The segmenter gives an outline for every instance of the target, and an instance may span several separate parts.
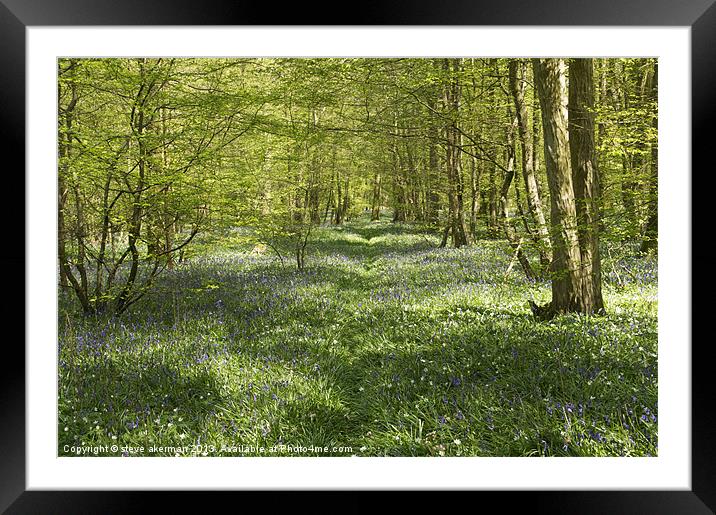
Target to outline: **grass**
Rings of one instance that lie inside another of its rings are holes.
[[[163,275],[153,294],[120,318],[80,317],[71,297],[60,296],[59,343],[59,455],[76,455],[91,446],[101,456],[252,455],[297,456],[648,456],[657,454],[657,278],[654,258],[604,260],[606,317],[564,316],[549,322],[536,322],[527,305],[528,298],[541,303],[550,300],[549,284],[527,282],[518,267],[505,276],[511,257],[504,241],[483,241],[464,249],[437,249],[438,238],[411,226],[357,221],[341,227],[316,230],[305,271],[299,271],[267,251],[260,255],[229,239],[203,247],[190,261]]]

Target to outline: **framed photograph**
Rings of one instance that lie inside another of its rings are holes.
[[[347,26],[292,7],[274,14],[267,6],[157,1],[135,4],[1,0],[0,9],[2,144],[26,172],[5,174],[18,206],[6,207],[6,313],[24,312],[25,349],[7,343],[9,369],[3,378],[0,507],[11,513],[55,511],[127,511],[146,502],[139,492],[291,490],[460,490],[540,504],[551,512],[646,511],[657,513],[709,513],[714,509],[713,386],[706,374],[708,345],[692,337],[692,197],[692,168],[705,169],[714,108],[716,8],[707,0],[675,6],[668,2],[598,5],[558,2],[549,8],[512,1],[488,8],[476,4],[364,7]]]

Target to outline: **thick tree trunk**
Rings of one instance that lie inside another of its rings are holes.
[[[551,268],[552,284],[552,300],[547,311],[552,314],[583,310],[582,296],[581,259],[577,226],[577,219],[571,170],[568,136],[566,75],[563,59],[533,59],[534,76],[541,105],[545,160],[550,191],[553,259]]]
[[[574,192],[578,226],[578,237],[580,250],[582,279],[582,310],[588,313],[603,311],[604,307],[601,288],[601,267],[599,251],[599,213],[600,185],[594,141],[595,126],[594,103],[593,60],[580,58],[570,60],[569,75],[569,142]]]

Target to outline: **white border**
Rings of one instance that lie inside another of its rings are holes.
[[[337,488],[559,489],[690,489],[691,418],[690,375],[690,183],[691,179],[690,28],[472,27],[289,28],[227,27],[197,28],[125,28],[27,27],[27,257],[27,489],[134,489]],[[56,197],[56,57],[61,56],[166,56],[560,56],[659,56],[659,101],[659,210],[670,214],[660,218],[659,283],[659,456],[655,458],[248,458],[57,458],[56,440]]]

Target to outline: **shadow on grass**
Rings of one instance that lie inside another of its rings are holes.
[[[62,363],[60,369],[59,430],[58,455],[63,456],[75,455],[64,451],[66,445],[92,444],[92,440],[106,441],[114,436],[117,444],[143,442],[147,445],[166,445],[170,438],[184,426],[201,427],[212,412],[214,406],[223,401],[214,373],[207,368],[174,366],[133,357],[120,364],[109,356],[89,356],[85,354],[75,358],[74,363]],[[139,432],[151,426],[167,431],[166,436],[152,440],[149,435],[141,436]],[[98,455],[117,457],[120,453],[107,451]]]

